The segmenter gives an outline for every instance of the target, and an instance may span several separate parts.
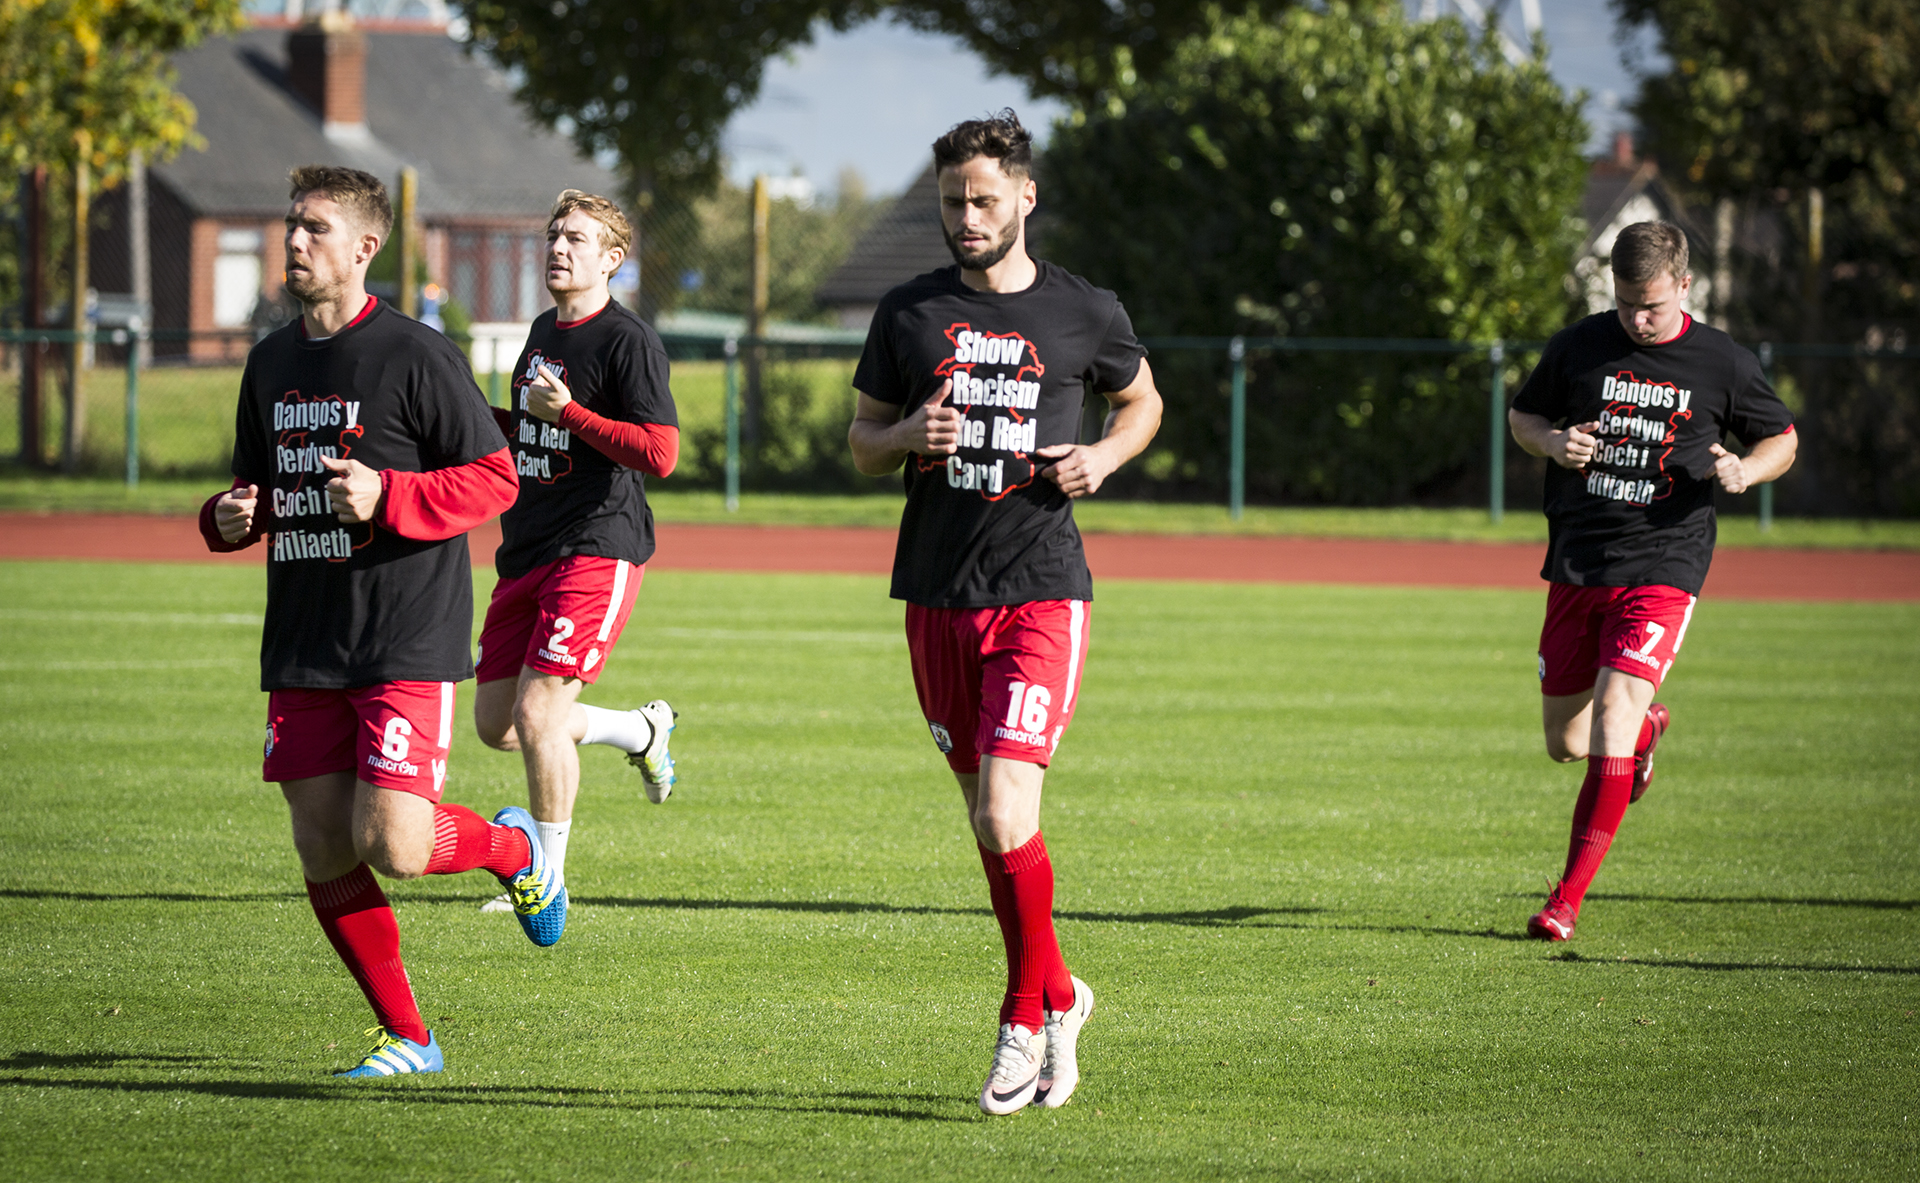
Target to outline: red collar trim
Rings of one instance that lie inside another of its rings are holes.
[[[1655,346],[1668,344],[1685,336],[1693,324],[1693,318],[1683,311],[1683,321],[1678,331],[1671,337],[1654,343]]]
[[[601,308],[586,316],[574,321],[561,321],[556,319],[555,328],[559,330],[565,330],[580,326],[591,321],[606,312],[612,306],[613,302],[610,298]]]
[[[370,293],[366,302],[361,310],[353,319],[331,336],[336,336],[356,326],[367,318],[371,314],[378,302],[378,298]],[[312,340],[305,324],[304,313],[299,319],[299,331],[302,339]],[[326,341],[332,337],[321,339]]]

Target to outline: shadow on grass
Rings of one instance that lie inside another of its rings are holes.
[[[490,1107],[537,1108],[565,1111],[620,1110],[748,1111],[808,1115],[869,1117],[911,1122],[970,1123],[979,1119],[969,1098],[930,1093],[844,1091],[815,1093],[745,1088],[638,1090],[524,1086],[476,1085],[422,1078],[371,1081],[73,1079],[13,1075],[0,1077],[0,1086],[140,1094],[184,1093],[237,1099],[384,1103],[394,1100],[401,1089],[407,1104]],[[12,1067],[88,1067],[58,1063],[62,1059],[96,1059],[105,1067],[183,1058],[134,1055],[59,1056],[28,1052],[14,1056]]]
[[[1696,970],[1713,972],[1770,971],[1909,976],[1920,976],[1920,967],[1772,962],[1729,962],[1673,958],[1605,957],[1585,956],[1567,949],[1545,958],[1549,962],[1565,962],[1601,966],[1623,964],[1655,968]]]
[[[1752,896],[1746,897],[1711,897],[1600,893],[1588,893],[1587,899],[1626,902],[1666,903],[1689,905],[1733,905],[1856,908],[1874,910],[1920,910],[1920,900],[1866,899]]]
[[[947,915],[991,917],[991,908],[906,905],[847,900],[738,900],[671,898],[641,898],[578,896],[571,901],[576,905],[622,908],[653,909],[777,911],[834,914]],[[1325,909],[1306,907],[1258,907],[1241,905],[1209,910],[1128,913],[1055,911],[1055,919],[1103,923],[1116,923],[1264,927],[1260,925],[1243,925],[1244,921],[1272,915],[1316,915]]]

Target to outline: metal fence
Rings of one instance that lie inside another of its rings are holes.
[[[810,414],[811,448],[844,464],[844,427],[852,402],[850,388],[835,396],[796,388],[791,376],[803,364],[857,359],[866,335],[856,331],[809,328],[767,336],[681,331],[661,334],[674,362],[717,363],[722,374],[718,422],[691,430],[689,476],[721,487],[729,510],[736,507],[755,454],[769,445],[752,437],[755,427],[788,432]],[[220,407],[174,405],[158,416],[142,411],[142,381],[176,381],[191,368],[142,366],[143,345],[161,341],[177,351],[187,334],[148,333],[125,328],[75,333],[68,330],[0,330],[0,343],[22,361],[32,349],[62,360],[54,369],[64,372],[77,351],[99,369],[89,381],[96,410],[106,407],[99,388],[116,361],[123,367],[121,441],[113,448],[96,432],[82,440],[64,431],[60,456],[66,469],[103,472],[111,461],[130,486],[140,481],[143,461],[163,475],[206,475],[224,468],[231,441],[231,393]],[[1186,358],[1225,376],[1225,506],[1236,521],[1247,503],[1249,423],[1268,411],[1248,408],[1249,360],[1346,354],[1361,362],[1395,354],[1471,360],[1484,369],[1486,424],[1483,452],[1487,514],[1497,523],[1505,512],[1508,464],[1514,454],[1505,423],[1510,377],[1523,374],[1542,342],[1221,336],[1146,338],[1145,343],[1156,357]],[[1920,349],[1761,342],[1755,350],[1771,378],[1788,362],[1872,364],[1920,359]],[[494,405],[504,405],[510,367],[521,342],[504,339],[469,342],[480,383]],[[46,450],[29,457],[27,401],[16,397],[16,424],[0,425],[0,451],[12,451],[36,468],[47,464]],[[1774,515],[1774,487],[1763,485],[1756,500],[1762,530]],[[65,398],[44,399],[67,427]],[[221,356],[240,345],[221,333]],[[765,481],[775,476],[763,463],[752,472]],[[780,397],[798,400],[796,410],[775,405]]]

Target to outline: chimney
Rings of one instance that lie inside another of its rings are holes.
[[[338,142],[358,142],[368,138],[365,108],[366,39],[345,12],[329,9],[287,35],[288,79],[292,88],[320,118],[324,136]]]
[[[1634,139],[1632,132],[1624,130],[1615,131],[1613,156],[1615,163],[1624,168],[1632,168],[1636,162]]]

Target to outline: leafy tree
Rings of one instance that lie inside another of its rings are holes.
[[[981,53],[994,69],[1022,79],[1036,92],[1090,100],[1160,64],[1175,37],[1200,26],[1203,0],[728,0],[705,6],[662,0],[468,0],[464,5],[475,47],[520,75],[520,97],[536,119],[568,130],[587,153],[615,152],[641,192],[683,202],[706,192],[718,178],[719,140],[731,113],[756,97],[768,58],[807,43],[820,26],[843,30],[883,14],[918,28],[955,34]]]
[[[1212,15],[1207,31],[1178,44],[1162,74],[1119,95],[1109,111],[1082,113],[1058,130],[1044,160],[1041,193],[1050,255],[1120,294],[1142,335],[1247,335],[1540,340],[1566,324],[1571,306],[1563,281],[1580,233],[1574,218],[1587,170],[1580,151],[1587,134],[1575,98],[1564,94],[1537,59],[1514,66],[1455,19],[1414,24],[1397,1],[1332,3],[1323,12],[1299,6],[1278,17]],[[1249,489],[1266,496],[1352,502],[1457,496],[1482,462],[1487,418],[1484,360],[1373,352],[1363,354],[1273,353],[1249,358]],[[1146,472],[1214,489],[1224,481],[1227,419],[1223,366],[1168,350],[1156,363],[1175,398]]]
[[[915,28],[952,35],[964,41],[996,71],[1022,80],[1035,95],[1058,96],[1081,106],[1104,106],[1111,96],[1159,73],[1180,41],[1206,27],[1209,0],[896,0],[890,10],[895,18]]]
[[[735,0],[703,6],[668,0],[472,0],[464,6],[475,47],[519,75],[519,96],[532,115],[548,125],[567,128],[585,152],[614,152],[628,169],[638,192],[685,202],[705,191],[718,179],[720,135],[733,111],[756,96],[768,58],[809,40],[817,21],[842,29],[875,11],[869,0]]]
[[[1920,130],[1920,7],[1908,0],[1614,0],[1622,18],[1656,30],[1670,67],[1645,78],[1634,108],[1651,151],[1699,207],[1727,199],[1746,212],[1748,250],[1734,254],[1735,331],[1756,338],[1920,344]],[[1783,489],[1800,509],[1920,514],[1920,403],[1913,362],[1800,362],[1783,367],[1782,391],[1801,403],[1805,455]],[[1819,189],[1824,209],[1822,267],[1808,275],[1809,190]]]
[[[236,28],[241,24],[240,0],[8,0],[0,6],[0,149],[0,166],[15,170],[31,163],[73,165],[82,131],[90,140],[90,164],[102,181],[111,182],[135,150],[162,160],[190,143],[195,113],[190,103],[174,91],[169,55],[212,34]]]
[[[49,187],[48,241],[38,244],[49,267],[49,295],[59,298],[71,280],[56,263],[71,245],[71,193],[60,174],[70,175],[83,143],[96,184],[114,184],[135,150],[154,160],[167,158],[191,142],[195,110],[174,90],[169,54],[241,23],[239,0],[0,0],[0,169],[10,174],[32,165],[47,165],[56,175]],[[16,192],[1,209],[0,307],[10,312],[21,303],[16,219],[21,199]]]

